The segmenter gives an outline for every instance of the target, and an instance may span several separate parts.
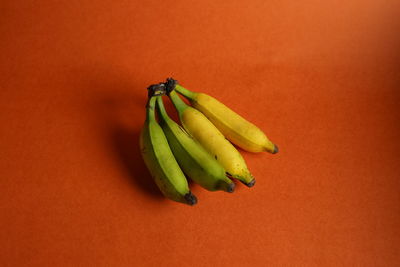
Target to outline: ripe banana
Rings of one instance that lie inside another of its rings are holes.
[[[235,185],[230,179],[226,177],[224,168],[196,141],[188,135],[186,131],[168,116],[163,104],[162,96],[157,96],[158,111],[160,124],[166,136],[171,149],[178,163],[186,175],[204,188],[210,191],[223,190],[223,191],[232,192],[234,191]]]
[[[169,92],[169,96],[178,111],[181,123],[188,133],[192,136],[225,168],[228,175],[239,180],[250,187],[254,185],[255,180],[249,171],[244,160],[240,154],[236,149],[208,119],[199,111],[187,105],[177,94],[174,90]]]
[[[146,110],[146,119],[140,135],[140,143],[141,153],[145,163],[161,192],[169,199],[191,205],[197,204],[197,198],[190,192],[187,181],[175,158],[169,146],[162,129],[155,119],[155,111],[156,96],[154,96],[149,98]]]
[[[193,106],[204,114],[222,133],[226,138],[236,145],[245,150],[251,152],[260,152],[265,151],[274,154],[278,152],[278,146],[273,144],[259,128],[242,117],[216,99],[206,94],[189,91],[170,78],[166,81],[171,86],[175,85],[175,90],[187,98]]]

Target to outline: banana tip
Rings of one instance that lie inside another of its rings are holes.
[[[256,180],[255,179],[251,180],[249,183],[245,183],[245,185],[249,187],[253,187],[255,184]]]
[[[274,150],[272,154],[275,154],[279,152],[279,149],[277,145],[275,143],[274,145]]]
[[[193,194],[190,192],[186,194],[185,193],[184,198],[187,204],[192,206],[196,204],[197,202],[197,197]]]
[[[233,193],[235,189],[235,185],[232,181],[232,183],[228,184],[226,191],[229,193]]]

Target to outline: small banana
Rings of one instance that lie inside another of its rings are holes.
[[[149,97],[146,109],[146,119],[140,135],[140,143],[141,153],[145,163],[161,192],[169,199],[191,205],[197,204],[197,198],[190,192],[186,178],[183,173],[173,155],[162,129],[155,119],[155,111],[156,96]]]
[[[278,152],[278,146],[272,143],[263,132],[259,128],[242,117],[216,99],[206,94],[189,91],[180,85],[176,83],[176,81],[170,78],[166,80],[168,85],[173,87],[175,84],[175,90],[187,98],[193,106],[204,114],[222,133],[226,138],[236,145],[245,150],[251,152],[260,152],[265,151],[274,154]]]
[[[237,150],[222,134],[201,112],[187,105],[177,94],[174,90],[169,92],[169,96],[178,111],[181,123],[187,132],[192,136],[225,168],[228,176],[238,179],[249,187],[254,186],[255,180],[249,171],[244,160],[241,155]]]
[[[160,124],[166,136],[171,149],[178,163],[186,175],[204,188],[210,191],[223,190],[223,191],[232,192],[234,191],[235,185],[230,179],[226,177],[224,168],[195,140],[188,135],[186,131],[168,116],[163,104],[162,96],[157,96],[158,111]]]

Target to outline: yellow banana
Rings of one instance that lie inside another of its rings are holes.
[[[226,138],[236,145],[245,150],[251,152],[260,152],[265,151],[274,154],[278,152],[278,146],[272,143],[264,133],[256,126],[239,115],[216,99],[206,94],[189,91],[171,79],[168,79],[169,87],[175,85],[175,90],[187,98],[193,106],[204,114],[222,133]]]
[[[250,187],[254,185],[255,180],[249,171],[243,158],[237,150],[223,135],[202,113],[184,103],[173,89],[169,94],[171,100],[178,111],[181,123],[187,132],[191,135],[225,168],[228,176],[239,180]]]
[[[146,110],[146,119],[140,135],[140,145],[142,156],[146,165],[160,190],[169,199],[191,205],[197,204],[197,198],[190,192],[187,181],[174,156],[168,144],[168,142],[161,127],[156,121],[154,112],[155,106],[156,96],[149,97],[149,98]]]

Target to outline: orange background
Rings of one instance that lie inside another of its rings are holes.
[[[399,110],[400,62],[400,1],[181,1],[77,1],[55,1],[3,0],[0,5],[0,209],[0,266],[381,266],[400,266],[400,114]],[[200,202],[192,208],[163,198],[149,175],[139,153],[138,138],[145,114],[146,87],[171,75],[188,89],[205,92],[219,99],[264,130],[281,149],[278,155],[242,153],[257,180],[256,186],[249,189],[239,183],[234,194],[208,192],[196,185],[190,185]]]

